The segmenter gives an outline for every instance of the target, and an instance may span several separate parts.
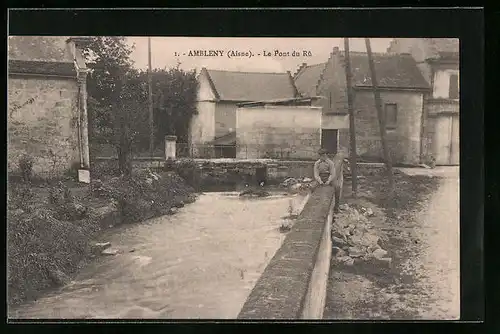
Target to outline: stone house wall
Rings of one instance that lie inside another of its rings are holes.
[[[270,158],[311,159],[316,157],[321,144],[321,132],[322,112],[321,108],[289,106],[280,107],[274,106],[245,108],[238,108],[236,120],[236,130],[237,158],[249,159]]]
[[[77,79],[40,76],[22,76],[10,75],[8,81],[8,171],[15,171],[18,167],[19,158],[26,153],[34,158],[34,173],[51,173],[60,174],[80,161],[78,142],[78,86]]]
[[[386,130],[387,134],[388,143],[393,161],[402,163],[415,164],[420,162],[420,144],[423,104],[423,93],[416,91],[381,91],[382,109],[385,103],[393,103],[397,104],[397,123],[395,128]],[[383,156],[378,119],[373,92],[357,89],[355,92],[355,99],[354,103],[355,111],[356,140],[357,152],[358,156],[377,160],[381,160]]]

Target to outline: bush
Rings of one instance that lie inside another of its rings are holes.
[[[193,191],[192,187],[187,186],[183,179],[174,173],[166,173],[158,174],[148,170],[134,173],[131,177],[123,176],[113,178],[103,183],[102,190],[108,196],[113,198],[118,204],[123,223],[136,222],[144,218],[149,218],[155,215],[165,214],[179,198],[187,198]]]
[[[199,189],[200,183],[200,170],[197,163],[191,159],[184,159],[177,162],[175,166],[175,170],[180,177],[190,186],[196,189]]]
[[[8,206],[9,210],[15,210],[19,209],[25,211],[30,211],[34,203],[35,194],[34,193],[31,184],[27,183],[21,183],[11,182],[8,186]]]
[[[77,270],[79,262],[88,251],[88,244],[89,236],[84,234],[81,228],[76,224],[56,219],[50,210],[42,209],[37,209],[31,212],[25,212],[17,210],[8,210],[8,283],[9,303],[16,303],[35,297],[38,292],[50,287],[60,285],[59,273],[71,274]]]
[[[30,182],[32,178],[33,172],[34,159],[29,155],[23,155],[19,160],[19,166],[22,178],[24,182]]]

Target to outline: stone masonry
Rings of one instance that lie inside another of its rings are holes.
[[[78,85],[76,79],[62,78],[10,76],[8,80],[8,165],[9,171],[16,170],[19,159],[23,154],[30,154],[35,160],[34,167],[34,173],[43,173],[54,172],[58,173],[70,168],[73,163],[79,162],[78,149]]]
[[[397,161],[410,164],[416,164],[420,162],[420,141],[423,106],[423,94],[418,92],[409,92],[385,91],[381,93],[382,103],[393,103],[397,104],[397,124],[395,129],[387,130],[387,137],[393,161]],[[378,119],[373,93],[370,91],[356,90],[354,104],[356,116],[356,138],[357,154],[362,157],[382,159],[383,158]]]

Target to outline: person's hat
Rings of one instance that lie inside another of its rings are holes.
[[[328,152],[326,149],[322,148],[318,151],[319,156],[320,155],[327,154]]]

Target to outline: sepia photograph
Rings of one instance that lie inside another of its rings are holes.
[[[108,319],[369,320],[460,320],[460,47],[459,38],[352,38],[112,36],[90,36],[8,35],[7,178],[7,299],[9,319]]]

